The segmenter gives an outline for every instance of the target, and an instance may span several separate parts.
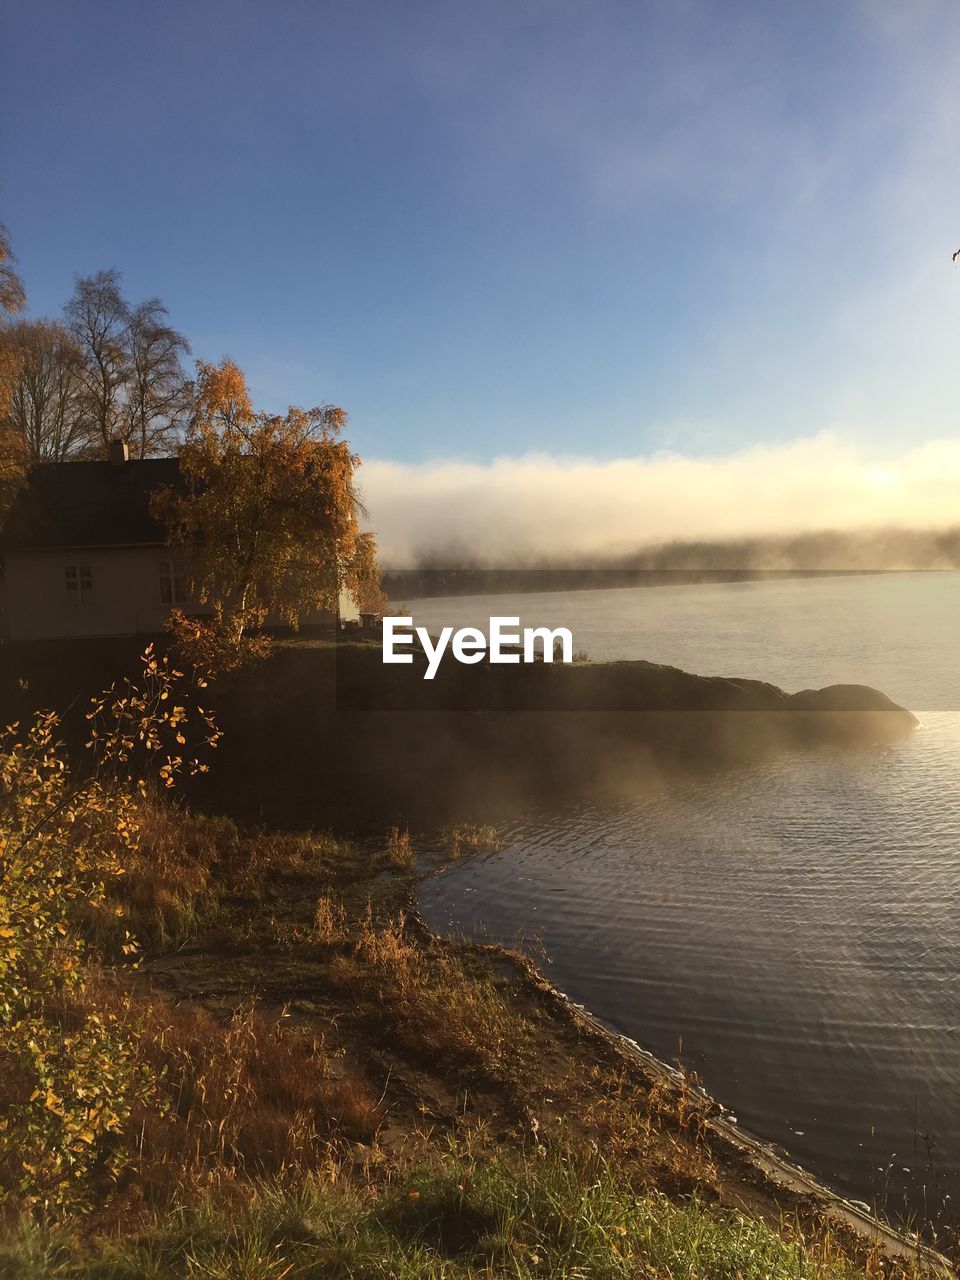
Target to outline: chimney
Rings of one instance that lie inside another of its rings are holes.
[[[129,451],[127,443],[120,439],[115,439],[110,442],[109,449],[109,458],[111,463],[115,466],[123,466],[129,459]]]

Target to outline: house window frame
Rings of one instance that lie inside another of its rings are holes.
[[[171,607],[186,603],[189,597],[189,569],[186,561],[171,559],[159,561],[159,582],[160,602],[162,606]]]
[[[93,575],[93,565],[89,562],[75,561],[64,565],[64,588],[66,592],[68,608],[77,610],[89,607],[92,602],[94,580]]]

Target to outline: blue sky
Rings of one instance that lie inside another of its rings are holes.
[[[18,0],[4,18],[5,69],[0,97],[0,219],[8,224],[35,314],[58,312],[77,274],[116,266],[132,299],[159,293],[200,357],[234,356],[266,408],[330,400],[349,410],[352,442],[364,456],[410,463],[543,454],[610,460],[671,451],[708,457],[830,432],[859,447],[891,450],[958,434],[960,278],[949,257],[960,244],[960,29],[953,4],[923,0],[752,0],[450,2],[86,3]]]

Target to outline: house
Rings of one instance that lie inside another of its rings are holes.
[[[166,546],[163,528],[150,512],[151,497],[159,488],[182,485],[177,458],[129,459],[125,443],[114,442],[109,461],[73,461],[35,466],[9,512],[0,541],[3,558],[3,588],[7,637],[13,640],[155,634],[162,631],[171,608],[179,605],[199,614],[205,610],[189,605],[190,562]],[[303,620],[310,627],[334,627],[341,621],[358,618],[358,612],[344,592],[339,613],[322,612]]]

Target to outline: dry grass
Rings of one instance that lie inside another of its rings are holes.
[[[388,1034],[395,1044],[419,1058],[465,1069],[499,1082],[513,1080],[523,1069],[530,1047],[531,1026],[497,987],[485,965],[471,971],[462,955],[441,944],[425,942],[409,929],[404,914],[376,923],[369,910],[361,924],[352,953],[337,956],[329,969],[329,978],[336,987],[357,994],[359,1011],[365,1008],[381,1034]]]
[[[458,858],[466,854],[490,853],[497,852],[502,848],[498,833],[495,827],[488,825],[464,824],[454,828],[450,835],[449,854],[451,858]]]
[[[256,832],[241,835],[235,844],[229,843],[217,870],[231,886],[233,894],[259,899],[266,888],[287,882],[320,881],[332,883],[356,876],[360,852],[348,842],[339,840],[330,833],[322,832]]]
[[[160,948],[178,946],[194,937],[215,912],[221,888],[215,876],[216,868],[238,848],[241,836],[232,821],[187,812],[169,803],[146,799],[140,807],[141,824],[138,844],[128,861],[115,893],[127,908],[130,924],[143,945]]]
[[[342,902],[327,894],[323,894],[317,899],[313,923],[313,937],[315,941],[328,945],[340,942],[344,936],[346,924],[346,914]]]
[[[388,831],[385,846],[385,854],[387,863],[391,868],[399,870],[407,870],[413,867],[415,863],[415,857],[412,847],[409,830],[393,827]]]
[[[251,1005],[237,1013],[226,1027],[201,1010],[173,1011],[157,1005],[145,1043],[145,1055],[165,1077],[172,1097],[172,1120],[146,1116],[141,1156],[144,1169],[167,1180],[171,1165],[193,1180],[202,1179],[212,1164],[248,1179],[311,1171],[327,1161],[329,1141],[337,1137],[370,1140],[378,1126],[375,1097],[358,1080],[341,1077],[319,1037],[263,1020]]]
[[[301,900],[306,886],[315,895],[318,884],[356,879],[362,856],[359,850],[327,833],[244,832],[230,819],[194,813],[162,800],[145,799],[141,804],[139,840],[112,892],[115,902],[125,910],[123,918],[107,915],[90,921],[87,933],[106,959],[116,957],[126,929],[130,930],[149,954],[175,949],[226,923],[231,914],[258,927],[267,923],[261,904],[274,894],[287,892],[292,901]],[[251,916],[251,903],[261,908]]]
[[[111,1010],[138,1030],[139,1057],[161,1082],[166,1107],[136,1108],[124,1138],[127,1162],[112,1212],[129,1211],[133,1199],[156,1205],[193,1201],[206,1188],[248,1185],[265,1178],[287,1181],[327,1169],[340,1143],[373,1140],[381,1123],[377,1098],[365,1080],[344,1071],[342,1060],[329,1051],[323,1037],[288,1024],[285,1017],[268,1020],[249,1002],[224,1023],[192,1003],[175,1007],[159,997],[131,992],[105,976],[89,984],[90,1009]]]
[[[592,1076],[590,1097],[579,1114],[579,1124],[614,1167],[635,1172],[649,1184],[678,1195],[697,1194],[715,1196],[720,1188],[721,1178],[704,1137],[704,1123],[709,1111],[709,1102],[689,1086],[667,1080],[638,1081],[634,1072],[622,1069],[614,1075],[597,1069]]]

